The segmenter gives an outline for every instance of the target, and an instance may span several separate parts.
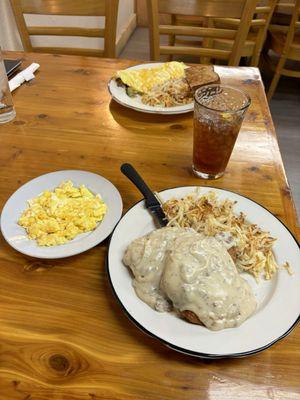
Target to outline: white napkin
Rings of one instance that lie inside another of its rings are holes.
[[[9,81],[9,87],[11,92],[17,88],[25,81],[29,81],[35,78],[34,73],[40,66],[40,65],[36,63],[32,63],[31,65],[24,70],[19,73]]]

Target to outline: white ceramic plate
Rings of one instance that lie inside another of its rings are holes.
[[[300,308],[300,255],[299,246],[290,232],[279,220],[263,207],[249,199],[235,193],[224,190],[212,188],[201,188],[201,194],[213,189],[222,198],[228,198],[237,202],[235,208],[236,212],[243,211],[251,222],[257,223],[262,229],[270,231],[271,235],[277,238],[274,247],[274,253],[280,266],[287,260],[295,274],[291,277],[285,269],[280,269],[272,281],[262,281],[259,285],[249,274],[242,274],[252,287],[258,302],[258,307],[255,313],[238,328],[232,328],[219,331],[211,331],[204,327],[191,324],[170,313],[160,313],[155,311],[137,297],[132,286],[132,279],[128,270],[122,262],[124,251],[131,241],[155,229],[152,217],[141,201],[132,207],[122,218],[113,232],[110,243],[108,257],[108,268],[109,276],[114,293],[128,316],[136,325],[146,333],[158,339],[168,346],[178,351],[199,357],[208,358],[240,357],[257,353],[267,348],[287,335],[296,325],[299,320]],[[181,197],[193,191],[196,187],[179,187],[162,191],[160,195],[164,201],[172,197]]]
[[[108,84],[108,88],[111,95],[114,100],[120,104],[126,107],[131,108],[137,111],[148,113],[161,114],[180,114],[189,112],[194,110],[194,102],[182,106],[166,107],[151,106],[142,103],[140,96],[132,97],[134,98],[129,97],[126,93],[125,88],[118,86],[115,79],[111,79]],[[133,70],[145,68],[153,68],[163,64],[164,63],[151,63],[147,64],[142,64],[127,68]]]
[[[49,173],[36,178],[28,182],[18,189],[9,199],[2,210],[1,219],[1,231],[6,241],[15,249],[24,254],[34,257],[49,259],[66,257],[81,253],[97,245],[110,235],[122,214],[122,200],[118,191],[111,182],[99,175],[85,171],[73,170],[67,170]],[[37,196],[47,189],[53,190],[62,182],[70,179],[76,187],[83,184],[95,194],[99,193],[108,207],[107,213],[94,231],[81,234],[65,244],[57,246],[45,247],[37,245],[35,241],[27,238],[25,230],[16,223],[22,213],[27,207],[27,201]]]

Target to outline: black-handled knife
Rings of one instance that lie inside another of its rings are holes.
[[[153,215],[154,215],[160,226],[166,226],[168,222],[165,214],[162,208],[160,203],[157,198],[132,165],[127,163],[123,163],[121,167],[121,171],[140,191],[143,195],[145,199],[146,208],[148,208]]]

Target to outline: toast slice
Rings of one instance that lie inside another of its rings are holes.
[[[220,78],[218,74],[214,71],[214,67],[211,65],[197,65],[187,68],[185,71],[186,79],[193,93],[194,92],[199,88],[199,87],[210,84],[215,84],[220,83]]]

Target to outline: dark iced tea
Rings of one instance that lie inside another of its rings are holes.
[[[193,164],[193,169],[197,176],[207,179],[214,179],[223,175],[230,157],[242,123],[245,112],[250,104],[250,99],[248,95],[237,89],[222,85],[209,85],[197,90],[195,94],[194,127]]]

